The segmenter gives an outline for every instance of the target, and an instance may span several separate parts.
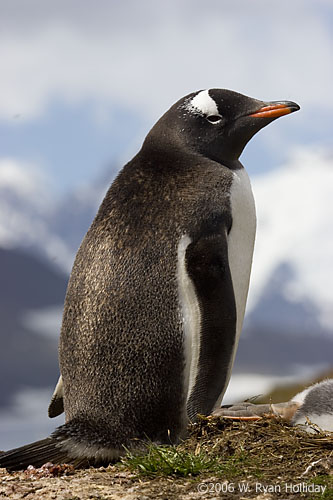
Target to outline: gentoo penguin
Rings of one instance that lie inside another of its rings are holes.
[[[77,254],[67,289],[59,349],[61,379],[55,394],[58,406],[54,413],[61,411],[62,394],[66,421],[48,438],[5,453],[0,458],[0,467],[23,468],[30,464],[38,466],[47,461],[71,463],[75,465],[109,463],[123,454],[125,448],[137,448],[146,440],[161,443],[176,443],[185,435],[188,422],[195,420],[198,413],[208,415],[220,404],[228,382],[242,325],[248,289],[256,223],[254,203],[248,176],[238,159],[246,144],[256,132],[277,118],[300,109],[294,102],[263,102],[228,90],[212,89],[192,93],[181,99],[164,114],[148,134],[139,153],[123,168],[112,184]]]
[[[251,420],[259,418],[263,415],[279,416],[286,420],[290,421],[292,425],[301,425],[303,429],[310,433],[314,432],[318,429],[333,432],[333,379],[327,379],[310,386],[303,391],[293,396],[289,402],[283,403],[261,404],[256,405],[252,403],[246,402],[230,406],[222,406],[222,408],[214,410],[213,414],[216,416],[221,416],[238,419]]]

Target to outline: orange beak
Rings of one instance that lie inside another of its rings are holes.
[[[296,103],[290,102],[284,103],[274,103],[264,106],[253,113],[248,116],[251,116],[261,118],[275,118],[291,113],[300,109]]]

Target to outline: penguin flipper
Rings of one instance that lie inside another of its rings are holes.
[[[86,459],[72,459],[59,445],[59,441],[51,437],[46,438],[18,448],[16,448],[0,454],[0,467],[6,468],[10,471],[26,469],[30,465],[37,467],[39,467],[48,462],[59,464],[65,463],[74,465],[76,467],[83,465],[86,461]]]
[[[48,417],[53,418],[63,413],[64,412],[63,395],[63,383],[62,376],[60,375],[49,405],[48,410]]]
[[[200,332],[195,340],[199,345],[199,353],[197,365],[195,369],[194,384],[190,389],[187,404],[187,410],[190,420],[195,420],[197,414],[209,415],[224,391],[228,383],[234,355],[236,332],[236,308],[232,280],[228,258],[227,226],[222,221],[220,227],[215,227],[189,244],[186,251],[186,266],[188,274],[193,283],[200,310]]]

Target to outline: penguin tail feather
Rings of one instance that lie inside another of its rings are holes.
[[[55,464],[69,464],[75,467],[83,467],[88,466],[87,459],[83,458],[74,458],[69,456],[59,445],[59,440],[49,437],[21,447],[4,452],[0,454],[0,467],[5,468],[10,471],[26,469],[30,465],[36,467],[40,467],[48,462]]]

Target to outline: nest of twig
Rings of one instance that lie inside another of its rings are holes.
[[[181,445],[186,449],[195,453],[205,452],[209,455],[213,454],[222,463],[235,461],[239,466],[231,468],[233,476],[238,475],[240,479],[250,475],[259,477],[263,475],[266,480],[273,480],[277,478],[290,479],[302,478],[305,472],[313,476],[320,474],[333,474],[333,433],[317,432],[311,435],[298,427],[293,427],[281,419],[275,418],[265,418],[255,421],[240,421],[216,417],[201,417],[197,423],[190,426],[190,437]],[[310,466],[317,463],[317,467]]]

